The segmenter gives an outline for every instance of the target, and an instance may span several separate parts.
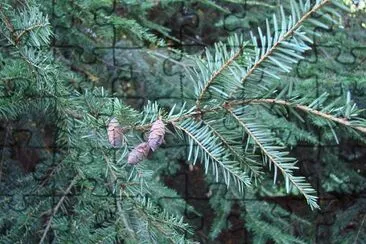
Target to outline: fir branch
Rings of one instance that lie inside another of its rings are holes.
[[[222,74],[223,71],[231,65],[234,61],[234,60],[238,58],[242,52],[245,46],[238,41],[239,47],[232,47],[233,51],[229,57],[225,57],[226,52],[227,54],[227,46],[221,43],[215,45],[215,56],[216,54],[215,61],[218,62],[222,62],[216,70],[209,70],[214,72],[209,72],[211,75],[208,80],[203,82],[204,86],[200,88],[200,91],[196,100],[196,106],[198,109],[203,98],[203,97],[217,77]],[[211,62],[211,60],[209,60],[210,55],[208,49],[206,49],[206,55],[208,58],[207,62]],[[222,58],[220,54],[224,54]],[[234,38],[238,39],[235,35]],[[237,50],[233,49],[237,48]]]
[[[219,167],[221,168],[225,183],[228,187],[230,184],[230,178],[232,177],[234,181],[238,186],[240,192],[243,192],[244,186],[250,186],[250,180],[247,175],[240,167],[237,162],[229,159],[229,153],[222,145],[222,143],[217,143],[218,138],[213,133],[210,128],[199,122],[195,122],[191,119],[187,119],[179,124],[177,123],[172,123],[177,129],[183,131],[185,135],[187,135],[189,139],[189,153],[188,160],[193,159],[193,164],[197,161],[199,154],[201,154],[201,158],[205,166],[206,175],[207,173],[211,162],[216,181],[218,181],[219,177]],[[197,145],[194,150],[195,144]]]
[[[247,143],[248,145],[250,140],[253,140],[256,146],[258,146],[264,157],[264,161],[271,163],[275,166],[274,169],[274,182],[276,182],[277,174],[277,169],[279,169],[284,177],[286,181],[286,188],[288,192],[290,188],[289,183],[290,181],[306,199],[312,210],[319,207],[316,201],[317,197],[311,194],[315,193],[315,191],[310,184],[305,181],[305,177],[297,177],[293,176],[292,170],[298,168],[295,166],[296,162],[293,158],[285,157],[288,153],[279,151],[279,150],[284,148],[273,144],[275,140],[272,136],[269,131],[262,130],[261,126],[255,122],[247,122],[244,120],[249,120],[248,114],[244,114],[240,115],[242,108],[240,108],[235,111],[232,110],[232,108],[227,107],[227,110],[237,122],[245,131],[248,135],[248,139]]]
[[[311,16],[313,14],[321,9],[325,5],[331,1],[329,0],[323,0],[304,12],[301,18],[296,10],[294,10],[291,16],[291,19],[294,23],[291,22],[291,27],[278,33],[278,28],[277,23],[276,16],[273,17],[275,30],[274,36],[271,36],[269,24],[267,19],[267,36],[263,36],[260,28],[258,29],[260,35],[262,48],[257,50],[257,53],[255,58],[255,62],[251,64],[245,74],[240,80],[240,85],[247,81],[254,73],[261,66],[268,60],[279,67],[281,70],[289,71],[289,67],[285,64],[279,61],[273,57],[274,52],[278,50],[283,43],[284,45],[286,57],[284,54],[278,55],[283,58],[281,61],[289,63],[297,62],[297,60],[289,57],[292,55],[298,59],[303,57],[294,53],[290,53],[285,50],[296,50],[302,52],[309,48],[305,45],[304,47],[300,47],[301,42],[299,43],[286,43],[286,39],[287,40],[294,36],[295,33],[299,35],[300,38],[305,40],[310,41],[306,36],[300,33],[296,32]],[[282,28],[287,28],[287,25],[282,6],[281,5],[282,23]],[[273,77],[277,77],[274,73],[266,71],[264,68],[260,70],[264,72]],[[238,90],[231,90],[233,91],[229,94],[229,98],[233,98],[233,96]],[[252,36],[253,42],[255,49],[258,46],[254,36]],[[294,1],[291,1],[292,6],[297,5]],[[272,40],[276,42],[271,45]],[[268,40],[267,43],[268,47],[266,47],[266,40]],[[293,7],[293,8],[299,8],[297,7]],[[302,4],[302,1],[299,2]],[[285,31],[284,33],[281,32]]]
[[[125,215],[127,215],[123,209],[122,207],[121,200],[119,199],[115,200],[117,201],[116,204],[119,215],[119,218],[122,219],[124,226],[127,230],[128,233],[136,240],[137,240],[137,238],[136,234],[133,229],[127,216]]]
[[[248,229],[252,231],[255,235],[253,239],[254,242],[259,239],[260,240],[274,240],[275,243],[291,243],[306,244],[307,242],[297,238],[289,233],[287,233],[281,229],[282,225],[275,225],[272,223],[268,223],[267,221],[260,219],[261,215],[257,216],[253,213],[249,212],[246,217],[246,225]],[[275,217],[279,218],[279,216]]]
[[[128,234],[135,240],[137,240],[138,239],[134,230],[128,218],[128,214],[126,213],[122,207],[121,194],[120,196],[116,198],[116,206],[118,211],[119,217],[122,221],[124,225],[124,226],[127,230]],[[116,170],[117,170],[110,160],[109,159],[105,154],[106,153],[102,152],[104,160],[108,169],[109,175],[111,179],[110,180],[110,185],[109,187],[112,193],[114,190],[115,185],[120,185],[119,183],[119,179],[115,171]],[[137,183],[132,182],[129,184],[133,185]],[[127,194],[126,196],[132,201],[132,200]],[[125,187],[129,183],[124,183]]]
[[[35,29],[42,28],[50,25],[50,23],[38,23],[40,24],[35,24],[21,31],[15,38],[15,42],[16,44],[20,42],[20,40],[22,37],[24,35],[34,30]]]
[[[140,234],[144,231],[141,229],[145,229],[150,239],[154,237],[156,229],[163,235],[159,236],[159,237],[165,240],[170,240],[171,243],[177,243],[179,239],[183,239],[189,243],[191,242],[183,237],[185,235],[178,232],[185,232],[192,233],[192,232],[188,225],[183,222],[183,217],[179,218],[163,210],[161,213],[159,209],[158,210],[149,198],[143,197],[136,197],[132,198],[125,193],[124,192],[124,196],[126,196],[130,203],[134,206],[133,210],[133,214],[138,216],[137,221],[141,224],[143,224],[143,227],[139,227],[137,234]]]
[[[361,224],[357,232],[357,234],[355,238],[354,243],[357,243],[359,236],[365,222],[366,216],[366,214],[363,214],[363,218],[362,219]]]
[[[213,134],[219,138],[224,147],[226,147],[231,154],[232,154],[234,158],[240,165],[245,170],[249,172],[252,177],[253,175],[255,179],[256,179],[260,177],[262,173],[259,169],[259,167],[256,167],[247,162],[247,158],[240,154],[239,153],[234,147],[234,146],[230,144],[223,133],[216,129],[209,123],[203,120],[202,119],[202,123],[209,127]]]
[[[191,233],[191,231],[186,223],[183,222],[183,217],[179,217],[171,214],[164,210],[161,214],[158,210],[153,201],[145,197],[141,198],[135,196],[138,195],[145,195],[144,192],[134,192],[130,195],[125,191],[120,191],[120,195],[116,199],[116,203],[120,219],[121,219],[131,237],[135,240],[139,240],[138,235],[139,229],[134,228],[130,220],[132,214],[126,212],[124,206],[122,209],[122,199],[125,198],[127,202],[134,206],[133,211],[138,213],[143,219],[138,221],[143,222],[149,226],[150,225],[155,228],[173,243],[176,243],[177,239],[180,235],[179,232],[186,232]],[[117,186],[121,185],[120,180],[117,175],[117,171],[119,171],[112,163],[110,159],[102,152],[110,177],[110,187],[113,192],[113,185]],[[132,182],[123,182],[124,187],[135,185],[140,185],[132,179]]]
[[[66,197],[70,192],[72,188],[76,182],[78,178],[76,175],[70,183],[66,190],[65,190],[63,195],[58,202],[52,212],[52,214],[48,221],[45,229],[44,230],[43,234],[39,243],[40,244],[44,243],[45,239],[50,228],[54,217],[57,213],[59,208],[60,208],[66,198]]]
[[[2,29],[1,27],[0,30],[0,31],[12,45],[15,45],[15,43],[13,39],[15,36],[14,27],[8,16],[5,13],[1,4],[0,6],[0,17],[2,20],[4,24],[5,22],[5,27],[6,27],[8,32],[12,35],[11,37],[7,36]]]
[[[9,32],[12,33],[14,32],[14,27],[10,20],[4,12],[3,7],[4,6],[0,5],[0,14],[1,18],[5,24],[8,29]]]
[[[344,126],[352,128],[364,133],[366,133],[366,127],[362,126],[355,126],[351,121],[346,118],[341,118],[337,117],[334,115],[314,109],[306,105],[296,104],[296,103],[284,100],[274,99],[247,99],[249,100],[240,101],[236,101],[229,103],[229,104],[233,106],[241,104],[271,104],[282,105],[298,109],[299,110],[318,116],[330,121],[333,121]]]

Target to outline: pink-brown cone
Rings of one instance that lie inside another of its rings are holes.
[[[165,131],[165,127],[164,123],[160,120],[156,120],[152,125],[152,127],[151,127],[148,139],[148,143],[152,151],[154,151],[163,143],[164,139]]]
[[[128,163],[131,164],[136,164],[146,158],[150,150],[148,143],[144,142],[138,145],[129,153],[128,158]]]
[[[123,139],[123,129],[118,122],[116,118],[112,118],[109,123],[108,126],[107,131],[108,135],[108,139],[110,143],[113,147],[119,147],[122,145]]]

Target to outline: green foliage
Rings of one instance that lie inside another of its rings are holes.
[[[337,243],[347,243],[351,242],[356,243],[361,243],[366,240],[365,231],[365,215],[363,210],[365,203],[364,199],[361,198],[357,200],[356,199],[355,203],[344,211],[338,211],[335,213],[336,219],[334,225],[332,226],[332,230],[334,234],[332,237],[332,242]],[[352,230],[354,227],[354,231]]]
[[[300,27],[307,23],[312,24],[312,28],[317,27],[328,28],[321,20],[312,18],[310,14],[319,10],[326,21],[335,22],[328,18],[335,11],[331,8],[322,8],[328,1],[319,1],[313,6],[307,3],[291,1],[291,16],[287,18],[281,6],[279,18],[273,14],[273,34],[268,19],[266,23],[266,30],[258,29],[258,39],[251,33],[252,45],[250,46],[243,42],[243,38],[236,36],[228,39],[228,46],[219,42],[215,47],[214,54],[207,50],[205,59],[196,59],[197,70],[194,67],[192,78],[197,84],[194,90],[197,108],[214,102],[204,97],[209,93],[217,104],[222,105],[207,109],[212,110],[216,113],[222,109],[229,114],[247,137],[244,152],[257,151],[262,155],[264,165],[274,165],[274,182],[276,182],[278,169],[285,178],[287,192],[291,191],[289,186],[294,186],[306,199],[311,208],[318,208],[316,201],[315,192],[303,177],[295,177],[292,170],[297,169],[295,158],[285,157],[288,153],[283,151],[284,146],[276,144],[278,140],[267,127],[258,123],[258,108],[253,108],[249,105],[258,103],[269,104],[280,104],[301,110],[310,116],[314,116],[323,120],[334,121],[363,131],[364,120],[344,121],[338,117],[350,119],[359,114],[355,111],[355,105],[351,103],[349,94],[345,105],[340,108],[334,108],[336,102],[328,104],[324,109],[314,108],[314,106],[321,106],[326,99],[326,95],[322,95],[306,106],[302,107],[302,102],[307,99],[302,97],[300,101],[293,101],[294,94],[288,94],[288,101],[281,100],[287,89],[277,92],[273,89],[278,85],[273,81],[280,78],[281,72],[290,72],[292,64],[304,58],[303,53],[310,48],[306,43],[312,41]],[[200,145],[206,145],[203,140],[211,137],[209,130],[197,125],[196,132],[202,139],[195,142]],[[212,156],[205,154],[205,165],[208,166],[208,161],[216,161],[220,156],[224,158],[228,157],[222,149],[215,148],[211,150],[219,153]],[[268,112],[273,113],[273,106],[263,108]],[[329,113],[336,110],[336,114],[329,115]],[[229,137],[226,141],[235,141]],[[258,77],[260,77],[260,85],[258,85]],[[216,140],[211,140],[214,145]],[[269,98],[275,96],[275,100]]]
[[[114,6],[114,1],[58,1],[54,5],[49,1],[34,1],[14,7],[9,0],[0,5],[0,60],[0,118],[8,127],[4,129],[4,145],[14,145],[16,158],[12,158],[8,150],[1,150],[6,160],[1,166],[1,191],[8,194],[1,199],[0,229],[2,242],[13,243],[26,240],[30,242],[73,242],[77,240],[83,243],[186,243],[198,239],[184,214],[200,214],[185,202],[184,196],[164,184],[164,177],[182,170],[178,162],[202,163],[211,192],[210,205],[215,212],[208,238],[216,240],[227,226],[227,219],[235,205],[243,211],[240,217],[253,243],[302,243],[313,242],[314,227],[296,213],[289,216],[289,211],[270,201],[285,196],[307,202],[311,210],[319,208],[316,192],[301,171],[298,161],[291,151],[301,142],[321,146],[330,142],[341,143],[350,137],[364,143],[366,124],[362,110],[358,108],[349,90],[334,100],[321,83],[320,94],[309,93],[308,81],[302,84],[291,78],[293,67],[306,57],[314,41],[309,35],[320,36],[313,28],[328,29],[339,24],[339,9],[345,8],[339,2],[327,0],[307,1],[290,0],[279,6],[272,2],[247,2],[255,8],[265,9],[264,15],[249,18],[243,27],[249,26],[250,21],[266,23],[248,35],[234,34],[222,42],[223,36],[201,55],[189,55],[172,50],[172,53],[155,50],[169,42],[181,42],[174,34],[174,26],[166,27],[167,18],[154,19],[148,15],[162,9],[171,11],[183,1],[148,2],[139,4],[133,1],[123,1]],[[323,158],[327,174],[321,184],[326,192],[364,192],[364,178],[333,155],[332,149],[326,149]],[[147,159],[136,165],[128,165],[127,160],[128,153],[146,139],[152,123],[160,118],[167,127],[166,146],[148,154]],[[350,241],[356,232],[344,233],[347,224],[362,216],[362,200],[358,200],[337,218],[334,225],[332,241]],[[187,101],[176,100],[147,102],[139,113],[141,102],[124,101],[117,96],[130,97],[145,91],[141,96],[155,97],[185,93]],[[121,127],[123,142],[120,148],[109,145],[106,127],[112,117],[116,117]],[[225,6],[236,6],[238,0],[218,4],[208,1],[199,1],[199,7],[226,14],[231,11]],[[95,55],[96,49],[103,47],[119,47],[149,46],[148,55],[129,50],[119,55],[106,49]],[[167,78],[157,71],[162,56],[171,62],[167,67],[172,73],[185,72],[191,81],[172,75]],[[118,79],[142,80],[146,78],[146,84],[128,83],[132,88],[108,86],[108,82]],[[31,140],[9,134],[20,127],[33,132]],[[35,163],[31,156],[36,153],[27,150],[28,142],[45,150],[35,154],[43,160]],[[117,67],[116,62],[137,64],[141,71],[133,75],[127,67]],[[360,81],[363,70],[358,70],[352,77],[345,77],[345,86]],[[32,174],[20,170],[17,161],[27,164],[35,164]],[[51,40],[56,35],[56,46],[70,46],[70,50],[52,49]],[[362,219],[355,238],[362,240],[364,225]],[[301,68],[308,71],[323,69],[309,65]],[[50,22],[45,13],[60,14]],[[322,139],[316,137],[317,129],[325,133]],[[340,70],[336,77],[346,76],[346,71]],[[340,43],[345,43],[344,37],[336,37]],[[37,125],[42,125],[43,133],[37,131]],[[175,60],[174,54],[185,58]],[[249,198],[257,200],[252,202],[242,200]],[[222,22],[217,21],[216,26],[222,26]],[[173,13],[179,20],[183,17]]]

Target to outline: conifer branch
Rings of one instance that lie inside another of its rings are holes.
[[[15,34],[14,33],[14,27],[9,18],[4,12],[3,10],[3,6],[1,4],[0,7],[0,17],[5,24],[6,27],[9,32],[12,36],[12,37],[7,36],[6,33],[5,34],[1,28],[0,27],[0,31],[12,45],[15,45],[15,43],[13,39]]]
[[[247,162],[245,157],[243,156],[245,155],[240,155],[238,151],[228,142],[224,135],[223,135],[209,123],[203,120],[201,122],[211,129],[212,133],[219,138],[224,147],[226,147],[231,154],[232,154],[234,158],[241,166],[245,170],[249,171],[252,176],[253,174],[254,178],[259,178],[261,174],[261,171],[259,171],[258,167],[255,167],[248,162]]]
[[[366,127],[356,126],[350,121],[346,118],[340,118],[328,113],[323,112],[309,107],[309,106],[298,104],[288,101],[284,100],[272,99],[249,99],[247,100],[238,102],[236,101],[229,103],[233,106],[241,104],[273,104],[282,105],[298,109],[307,113],[313,114],[317,116],[321,117],[327,120],[333,121],[344,126],[353,128],[361,132],[366,133]]]
[[[257,145],[262,153],[266,161],[274,165],[274,182],[276,181],[277,175],[277,169],[279,169],[284,177],[286,181],[286,188],[288,192],[290,187],[288,181],[292,183],[306,199],[311,208],[320,208],[316,202],[317,197],[313,195],[315,191],[310,184],[306,182],[304,177],[297,177],[293,176],[292,170],[298,168],[295,166],[296,162],[293,158],[284,157],[287,153],[279,151],[282,147],[271,144],[275,141],[271,137],[271,135],[261,130],[260,126],[257,125],[256,122],[246,122],[242,115],[237,115],[240,113],[240,109],[237,111],[233,111],[231,108],[227,107],[227,110],[237,122],[245,131],[248,135],[248,140],[253,140],[255,145]]]
[[[292,13],[287,17],[280,8],[282,24],[277,25],[277,18],[273,16],[274,35],[267,22],[266,36],[258,29],[258,38],[252,36],[254,49],[235,35],[224,44],[220,42],[214,46],[214,52],[206,51],[206,59],[196,60],[194,93],[195,97],[193,103],[186,111],[184,105],[178,113],[174,112],[175,104],[167,115],[157,103],[147,105],[142,114],[124,105],[115,97],[112,102],[103,89],[93,88],[91,93],[86,90],[82,95],[69,88],[67,83],[76,73],[70,74],[69,67],[84,63],[81,59],[73,60],[79,53],[73,52],[61,61],[72,60],[67,68],[59,63],[51,62],[52,54],[41,46],[49,46],[52,33],[48,18],[36,7],[13,8],[9,5],[0,4],[0,33],[5,41],[0,81],[4,82],[5,98],[0,105],[0,115],[7,120],[23,112],[20,122],[40,113],[47,114],[47,120],[55,130],[54,146],[60,146],[57,156],[63,163],[51,168],[48,162],[37,165],[37,175],[55,177],[55,183],[66,187],[59,197],[58,201],[51,209],[45,201],[25,209],[5,209],[4,215],[10,214],[2,226],[5,242],[12,243],[22,238],[30,242],[36,237],[42,243],[54,236],[55,242],[63,242],[78,238],[93,243],[100,241],[111,242],[125,238],[131,241],[187,243],[185,232],[192,233],[182,217],[184,200],[179,199],[178,204],[162,203],[160,209],[156,203],[162,198],[178,198],[154,176],[159,176],[164,165],[159,162],[164,158],[175,159],[176,155],[154,153],[152,160],[133,166],[126,164],[127,150],[142,136],[134,131],[125,136],[126,144],[112,150],[103,123],[112,113],[125,129],[154,132],[155,136],[149,136],[148,142],[159,147],[166,130],[173,127],[173,131],[188,138],[189,159],[195,163],[202,161],[206,172],[210,169],[217,180],[223,180],[228,188],[233,180],[237,187],[227,192],[236,198],[238,193],[251,184],[249,174],[258,177],[261,173],[260,161],[273,168],[275,183],[278,171],[283,174],[288,192],[292,186],[305,197],[311,208],[318,208],[315,192],[303,177],[293,176],[296,159],[289,157],[284,146],[277,145],[279,140],[271,130],[275,127],[271,121],[261,124],[267,118],[274,118],[288,107],[295,114],[295,110],[324,120],[331,125],[336,123],[366,133],[365,122],[357,117],[359,111],[349,102],[339,107],[317,103],[319,98],[308,103],[307,98],[295,100],[268,99],[268,92],[275,86],[273,79],[279,79],[279,72],[288,72],[293,64],[304,58],[303,53],[310,48],[304,42],[312,42],[300,29],[306,21],[317,27],[326,25],[310,16],[332,0],[291,0]],[[89,24],[95,20],[94,8],[102,9],[109,4],[94,1],[69,5],[76,6],[78,28],[63,36],[63,29],[59,29],[63,44],[72,39],[72,44],[79,44],[93,35],[92,42],[102,40],[101,44],[112,38],[110,28],[100,28],[94,32]],[[101,15],[102,20],[113,26],[119,26],[127,32],[126,26],[136,27],[135,38],[156,43],[161,41],[137,20],[108,13]],[[280,228],[271,228],[266,215],[245,207],[253,219],[252,232],[258,230],[275,241],[298,242]],[[34,190],[34,185],[38,183],[37,193],[50,190],[46,183],[34,177],[23,177],[21,182],[24,189],[14,185],[10,173],[5,186],[18,194]],[[76,204],[73,209],[73,218],[78,226],[71,232],[61,231],[69,225],[68,217],[57,211],[64,207],[76,185],[83,189],[83,196],[75,195]],[[92,53],[100,64],[108,64],[106,77],[119,76],[122,68],[115,67],[118,55],[106,53],[99,55]],[[296,124],[279,117],[278,121],[287,121],[276,131],[297,129],[295,137],[303,132]],[[83,68],[77,68],[88,76],[76,77],[75,82],[96,78]],[[89,197],[99,193],[111,193],[115,198],[106,199]],[[158,24],[144,20],[163,34],[168,30]],[[223,200],[222,209],[229,213],[233,203]],[[159,130],[151,127],[157,117],[163,125]],[[26,223],[6,223],[15,218],[20,219],[26,218]],[[63,182],[74,172],[80,172],[71,182]],[[38,222],[43,210],[47,210],[46,221]],[[329,21],[332,17],[319,11],[317,15]],[[254,100],[237,94],[245,90]],[[263,113],[258,121],[253,113],[258,111]],[[65,24],[64,20],[58,17],[56,26]],[[88,51],[96,49],[89,46],[83,56],[88,59]],[[30,101],[27,93],[37,96],[34,101]],[[81,41],[74,39],[74,32],[78,32]],[[334,14],[333,10],[324,8],[324,12]],[[269,104],[275,104],[274,110],[267,109]],[[222,214],[218,219],[224,220],[228,214]],[[78,183],[81,174],[86,181]],[[121,10],[115,3],[112,10]],[[17,194],[12,195],[11,201],[15,202]],[[290,145],[294,145],[299,141],[297,137]],[[49,8],[53,4],[46,4],[43,9]],[[4,174],[0,173],[0,178],[4,181]],[[144,6],[143,16],[148,8]],[[145,60],[148,67],[152,63]],[[214,95],[211,100],[208,93]],[[89,177],[96,181],[89,181]]]
[[[241,53],[242,53],[244,46],[240,46],[236,52],[227,60],[222,63],[221,67],[218,68],[211,76],[208,80],[204,82],[204,85],[200,92],[196,101],[196,107],[199,108],[200,106],[200,104],[204,96],[208,89],[214,81],[234,60],[238,58]],[[207,61],[210,62],[210,60]]]
[[[205,166],[206,175],[210,164],[212,164],[213,173],[215,176],[217,182],[219,179],[219,168],[221,168],[225,183],[228,187],[230,184],[230,178],[232,177],[234,181],[238,186],[240,192],[244,191],[244,185],[249,186],[250,184],[250,180],[245,172],[237,165],[238,163],[229,159],[229,152],[223,147],[221,143],[217,143],[218,138],[215,137],[209,127],[206,126],[199,122],[197,123],[190,119],[189,119],[179,123],[172,123],[176,128],[184,132],[188,136],[189,142],[189,153],[188,160],[193,159],[193,164],[197,161],[199,154]]]
[[[5,24],[8,29],[10,33],[14,33],[14,27],[11,22],[7,16],[4,12],[3,10],[3,6],[1,4],[0,6],[0,14],[1,18]]]
[[[353,243],[357,243],[359,236],[365,222],[366,214],[363,214],[363,216],[360,227],[358,229],[355,239]]]
[[[312,14],[316,12],[331,0],[324,0],[318,3],[306,12],[305,12],[303,16],[296,21],[296,23],[292,23],[292,25],[285,33],[281,33],[279,39],[274,42],[270,47],[269,45],[266,52],[261,54],[260,58],[254,62],[245,74],[240,80],[240,84],[242,84],[248,80],[248,78],[254,74],[254,71],[258,70],[259,66],[261,66],[265,61],[270,60],[284,70],[288,70],[288,67],[275,59],[272,55],[280,46],[283,43],[288,39],[292,37],[298,29],[302,26],[305,21],[309,19]],[[276,39],[269,36],[269,26],[267,23],[267,39],[269,40]],[[238,90],[234,90],[229,94],[229,98],[233,98],[233,96]],[[293,13],[292,19],[296,18]],[[260,30],[260,35],[263,40],[267,40],[262,38],[261,32]],[[301,37],[305,40],[305,35]],[[262,52],[263,51],[265,47],[262,47]],[[262,42],[262,46],[266,44]],[[275,75],[270,73],[270,75],[275,76]],[[261,71],[266,72],[265,69]],[[277,24],[275,23],[275,29]],[[287,27],[284,24],[283,27]],[[292,63],[292,59],[287,59],[291,60]],[[283,18],[286,16],[282,16]],[[284,19],[281,21],[285,21]],[[287,45],[291,46],[290,44]],[[277,35],[277,33],[274,34]],[[291,54],[294,55],[296,54]]]
[[[50,23],[44,23],[46,24],[39,23],[41,24],[35,24],[21,31],[15,38],[15,43],[19,43],[19,42],[23,35],[24,35],[34,30],[34,29],[41,28],[45,27],[50,25]]]
[[[238,65],[235,60],[243,56],[243,52],[246,44],[243,40],[243,36],[235,34],[227,39],[226,43],[220,42],[214,45],[213,55],[208,48],[205,51],[206,59],[197,58],[192,59],[195,63],[196,67],[191,69],[192,72],[189,72],[190,78],[194,81],[195,87],[196,107],[199,108],[205,97],[205,95],[209,90],[217,95],[226,97],[225,88],[220,79],[224,79],[226,74],[230,73],[233,66],[237,67]]]
[[[43,244],[47,235],[48,232],[51,226],[54,216],[57,214],[58,210],[59,209],[66,198],[66,197],[70,192],[72,188],[76,182],[78,178],[78,176],[75,176],[65,191],[63,195],[58,202],[52,212],[52,214],[47,223],[47,225],[39,242],[39,244]]]

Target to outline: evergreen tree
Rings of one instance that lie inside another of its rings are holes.
[[[265,188],[268,181],[285,187],[286,193],[303,200],[313,210],[319,208],[316,192],[299,170],[296,158],[291,156],[289,148],[302,141],[319,146],[332,142],[341,143],[346,137],[363,142],[366,124],[349,91],[334,100],[326,91],[316,96],[308,95],[305,88],[286,77],[312,46],[310,35],[319,35],[313,29],[338,25],[339,11],[344,8],[340,2],[328,0],[306,1],[290,0],[286,8],[282,6],[265,21],[265,25],[249,35],[235,34],[205,49],[203,55],[194,55],[173,50],[176,55],[183,55],[185,60],[175,61],[192,81],[184,80],[184,101],[176,102],[172,107],[167,103],[147,102],[141,111],[128,105],[119,95],[132,95],[127,91],[118,92],[115,87],[108,91],[100,86],[99,82],[129,75],[129,69],[109,70],[115,63],[115,53],[108,50],[101,51],[103,59],[94,59],[92,54],[101,43],[121,44],[114,39],[127,33],[131,40],[120,41],[125,45],[150,45],[152,56],[158,57],[166,55],[153,49],[180,40],[161,24],[146,17],[156,7],[155,3],[136,4],[127,1],[117,6],[96,1],[81,3],[63,1],[51,6],[49,1],[14,2],[9,0],[0,5],[1,56],[0,79],[1,88],[0,115],[4,125],[2,135],[3,142],[1,173],[1,207],[0,222],[2,243],[26,242],[135,243],[187,243],[197,239],[192,228],[183,217],[186,213],[200,214],[173,190],[165,185],[162,178],[165,174],[172,175],[178,171],[178,159],[187,154],[186,160],[193,165],[200,163],[215,194],[209,201],[216,214],[209,237],[214,240],[225,227],[225,221],[235,203],[219,197],[221,192],[234,199],[259,198],[258,194],[269,191]],[[296,234],[291,221],[307,226],[311,225],[301,217],[294,215],[286,221],[279,217],[287,214],[286,210],[265,200],[259,205],[240,201],[236,203],[243,211],[241,216],[254,243],[265,243],[268,239],[280,243],[297,243],[312,242],[306,234],[315,230],[309,226],[302,235]],[[340,216],[334,227],[344,228],[342,218],[356,218],[362,205],[361,199],[351,210],[352,215]],[[334,192],[332,180],[345,181],[348,175],[333,176],[323,184]],[[138,58],[143,72],[150,69],[148,58],[139,53]],[[225,8],[207,1],[199,1],[203,6],[225,12]],[[74,47],[82,43],[83,49],[60,50],[54,47],[70,44]],[[72,6],[77,15],[73,23],[68,23],[67,13]],[[163,79],[148,91],[156,94],[164,83]],[[50,23],[46,13],[64,13]],[[180,1],[161,4],[160,8],[174,8]],[[65,33],[57,43],[52,43],[53,35]],[[179,92],[178,86],[165,90],[166,94]],[[365,178],[353,172],[355,182],[362,182]],[[125,6],[126,16],[116,14],[121,6]],[[324,134],[320,141],[314,134],[314,130]],[[96,16],[101,18],[98,26],[92,26]],[[118,27],[111,37],[109,26]],[[18,168],[18,161],[23,165],[23,172]],[[365,190],[361,184],[355,191]]]

